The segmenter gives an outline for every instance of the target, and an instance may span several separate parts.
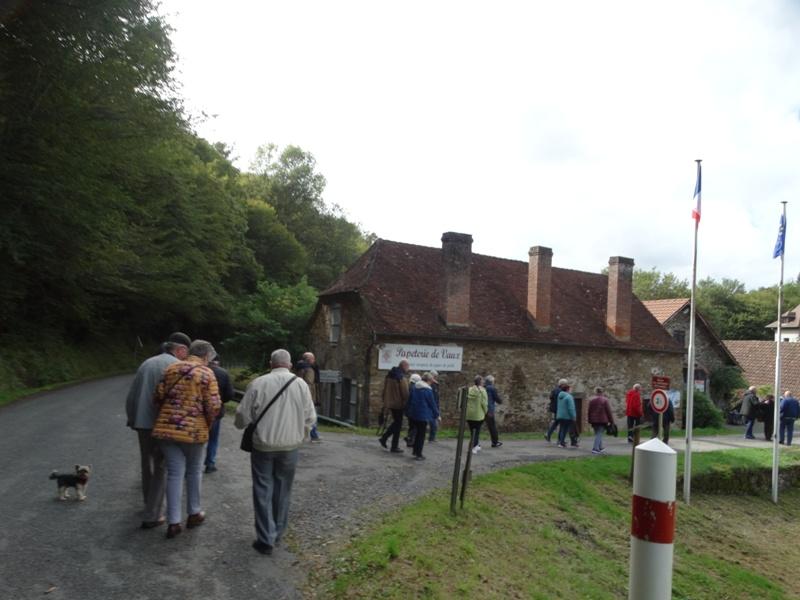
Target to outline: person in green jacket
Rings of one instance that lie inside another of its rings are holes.
[[[566,448],[565,438],[573,423],[576,419],[576,410],[573,396],[569,392],[571,388],[568,384],[567,386],[562,386],[562,390],[559,394],[557,400],[557,419],[559,423],[558,442],[558,447]]]
[[[477,375],[474,379],[474,385],[469,388],[468,393],[466,418],[470,428],[472,449],[473,454],[477,454],[481,449],[479,442],[480,429],[488,410],[488,396],[486,390],[483,386],[483,378]]]

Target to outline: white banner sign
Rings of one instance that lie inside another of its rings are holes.
[[[378,369],[387,370],[398,365],[400,361],[404,359],[408,361],[412,371],[423,371],[436,370],[441,372],[450,371],[461,371],[462,366],[463,348],[455,346],[432,346],[405,344],[383,344],[378,347]]]

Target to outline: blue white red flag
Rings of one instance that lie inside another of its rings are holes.
[[[697,178],[696,185],[694,193],[694,198],[696,205],[692,212],[692,217],[696,222],[699,226],[701,215],[701,166],[698,161],[697,170]]]
[[[779,230],[778,235],[774,249],[773,258],[776,258],[784,254],[785,239],[786,229],[786,220],[785,215],[781,215]]]

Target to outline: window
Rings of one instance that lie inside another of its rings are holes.
[[[341,331],[341,305],[337,304],[330,305],[330,337],[329,339],[330,343],[334,344],[339,343]]]
[[[675,340],[683,346],[685,346],[685,331],[683,330],[675,330],[672,335]]]

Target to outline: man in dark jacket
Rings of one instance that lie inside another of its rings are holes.
[[[753,433],[753,429],[756,418],[756,411],[759,401],[756,392],[755,386],[750,386],[748,390],[744,395],[742,403],[741,412],[746,425],[745,438],[748,439],[755,439]]]
[[[545,435],[545,439],[549,443],[553,434],[558,426],[558,422],[556,417],[557,409],[557,397],[567,384],[567,379],[560,379],[557,385],[550,393],[548,410],[552,415],[552,420]]]
[[[494,384],[495,380],[493,375],[488,375],[485,379],[485,387],[488,399],[488,410],[485,419],[491,438],[491,447],[496,448],[502,446],[502,442],[500,442],[495,419],[496,406],[502,403],[502,399]]]
[[[209,363],[209,367],[214,373],[216,377],[222,406],[209,432],[209,438],[206,451],[205,464],[205,473],[212,473],[218,470],[215,463],[219,440],[221,421],[225,413],[225,403],[234,400],[235,396],[234,388],[228,372],[220,366],[220,357],[218,354],[214,360]]]
[[[391,369],[385,379],[383,393],[383,408],[390,411],[393,419],[391,424],[379,439],[380,444],[384,449],[388,449],[387,444],[388,438],[392,437],[391,452],[396,453],[404,452],[399,446],[399,442],[402,426],[404,412],[409,396],[409,385],[406,376],[409,370],[409,363],[405,360],[401,360],[398,366]]]
[[[780,420],[779,443],[791,446],[792,444],[793,432],[795,420],[800,416],[800,403],[792,396],[791,392],[787,390],[781,399],[780,404]]]

